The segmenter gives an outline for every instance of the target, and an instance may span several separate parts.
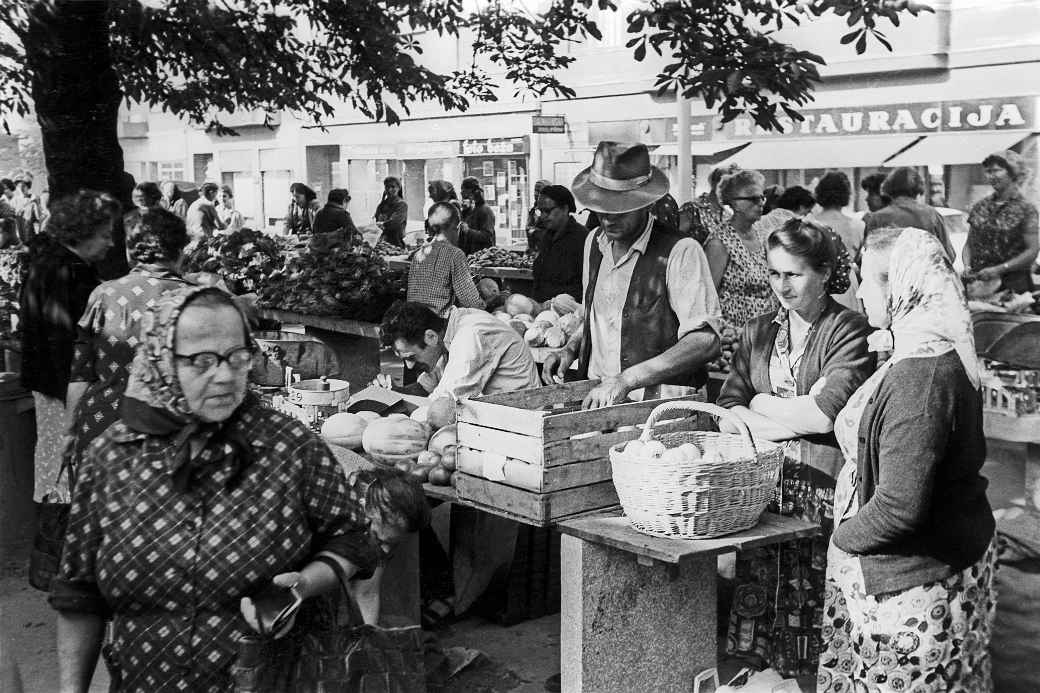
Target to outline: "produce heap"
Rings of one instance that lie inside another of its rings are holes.
[[[289,245],[259,231],[243,229],[229,234],[219,235],[200,241],[195,247],[190,249],[185,261],[184,273],[206,272],[221,276],[230,290],[238,296],[259,291],[269,277],[284,266],[284,252]]]
[[[322,426],[321,435],[328,444],[356,451],[363,450],[369,459],[385,466],[392,466],[420,481],[444,486],[451,485],[456,467],[457,437],[457,426],[453,423],[434,432],[426,421],[426,407],[420,407],[410,417],[397,413],[382,417],[372,412],[338,413],[326,419]]]
[[[561,294],[543,306],[523,295],[514,293],[507,298],[502,310],[495,311],[494,315],[512,327],[522,336],[530,347],[547,347],[557,349],[562,347],[583,328],[583,318],[580,306],[574,298],[567,294]]]
[[[522,252],[509,250],[497,247],[491,247],[476,252],[469,256],[468,262],[475,275],[479,273],[479,268],[492,267],[499,267],[521,269],[531,269],[533,265],[533,258]]]
[[[383,257],[357,235],[350,238],[325,234],[312,238],[309,247],[286,260],[284,267],[270,274],[260,287],[258,304],[264,307],[277,308],[315,316],[328,316],[372,322],[379,322],[386,310],[394,300],[404,296],[406,285],[402,273],[390,271]]]
[[[718,372],[727,373],[729,372],[734,352],[739,341],[739,336],[736,328],[729,325],[725,325],[720,336],[721,350],[720,356],[707,364],[709,370]]]

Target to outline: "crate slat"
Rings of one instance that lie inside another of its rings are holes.
[[[546,416],[543,423],[543,441],[548,442],[567,439],[575,435],[587,433],[591,431],[609,431],[624,426],[644,423],[653,409],[665,402],[689,399],[685,397],[676,397],[642,402],[635,402],[615,405],[598,409]]]
[[[461,446],[458,449],[457,460],[458,469],[465,473],[520,488],[538,492],[548,492],[581,486],[612,479],[609,458],[581,461],[573,464],[550,467],[544,467],[509,458],[497,453],[475,450]]]
[[[638,438],[645,427],[645,422],[632,426],[625,426],[613,432],[599,433],[593,436],[573,437],[568,439],[548,442],[543,448],[543,466],[554,467],[583,461],[609,457],[609,450],[613,445]],[[677,420],[660,422],[655,425],[655,432],[664,433],[687,430],[706,430],[707,421],[697,415]]]
[[[540,409],[545,406],[559,404],[574,401],[580,402],[595,386],[599,384],[599,380],[587,380],[565,383],[535,388],[482,396],[479,400],[487,403],[527,409]]]
[[[540,436],[527,435],[491,428],[463,421],[458,424],[457,434],[459,439],[472,449],[503,454],[515,459],[538,465],[543,465],[545,447]]]
[[[475,399],[459,401],[456,408],[457,422],[474,424],[493,429],[504,430],[523,435],[542,437],[545,414],[539,410],[532,410],[504,405]]]
[[[457,476],[456,489],[460,498],[492,511],[543,526],[547,526],[565,517],[597,509],[615,507],[618,503],[617,495],[611,480],[580,487],[547,493],[537,493],[516,488],[456,471]]]

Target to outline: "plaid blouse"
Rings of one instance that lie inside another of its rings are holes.
[[[252,444],[252,458],[235,487],[225,488],[234,468],[225,448],[209,439],[201,455],[210,468],[186,494],[175,491],[167,438],[140,434],[117,422],[90,446],[84,456],[73,497],[65,549],[50,601],[60,611],[95,613],[113,617],[114,654],[124,677],[120,691],[184,691],[222,693],[231,690],[230,668],[235,659],[237,638],[249,629],[239,613],[239,599],[262,590],[276,574],[301,569],[317,551],[331,550],[359,566],[362,577],[370,574],[377,558],[363,528],[359,527],[343,471],[322,442],[300,422],[255,404],[242,414],[237,425]]]
[[[407,300],[422,303],[442,317],[446,317],[453,306],[484,309],[484,303],[477,290],[464,253],[458,248],[443,240],[437,240],[424,245],[413,254],[408,276]]]

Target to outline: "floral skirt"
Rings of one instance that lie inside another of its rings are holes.
[[[826,649],[821,655],[816,689],[818,693],[988,693],[992,691],[990,658],[988,650],[995,607],[994,581],[996,550],[994,542],[977,563],[953,576],[880,599],[863,593],[858,583],[842,581],[845,587],[839,586],[829,571],[826,585],[823,636]]]
[[[733,602],[729,617],[726,648],[727,654],[744,658],[759,667],[770,666],[785,676],[811,675],[816,673],[820,651],[827,544],[831,528],[834,479],[786,455],[779,497],[769,507],[768,511],[819,523],[824,530],[820,536],[740,552],[737,557]]]
[[[62,401],[34,391],[34,396],[37,439],[34,454],[34,501],[39,502],[47,495],[54,494],[66,500],[68,496],[67,478],[59,479],[64,447],[65,417],[65,407]]]

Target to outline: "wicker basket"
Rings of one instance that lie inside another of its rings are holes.
[[[658,439],[668,450],[690,442],[706,457],[694,460],[667,460],[647,454],[635,455],[623,452],[627,443],[620,443],[609,449],[614,483],[625,514],[636,531],[656,536],[702,539],[721,536],[749,529],[755,525],[775,493],[783,457],[783,447],[771,442],[754,442],[746,425],[738,415],[715,405],[692,401],[676,401],[660,405],[651,412],[640,440],[645,443]],[[675,432],[653,437],[653,427],[664,412],[677,409],[706,412],[716,417],[729,417],[737,422],[741,431],[740,435],[701,431]]]

